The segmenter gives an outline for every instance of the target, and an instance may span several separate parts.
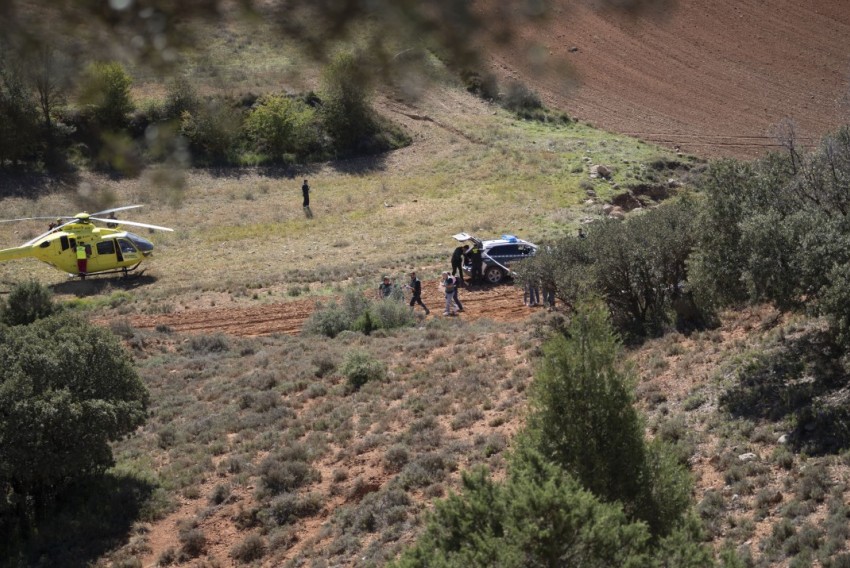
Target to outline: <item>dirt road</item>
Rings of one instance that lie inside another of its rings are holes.
[[[166,326],[176,332],[205,334],[222,333],[229,335],[247,337],[281,334],[295,335],[299,333],[305,321],[315,309],[316,298],[306,298],[288,302],[241,308],[237,307],[198,309],[179,313],[130,316],[127,321],[134,327],[140,329],[154,329],[159,326]],[[462,289],[459,296],[465,309],[458,317],[465,320],[490,319],[497,321],[516,321],[526,318],[540,309],[522,306],[522,289],[512,285]],[[444,298],[435,281],[425,281],[423,285],[423,300],[431,310],[430,318],[441,317],[445,303]],[[417,312],[421,313],[421,307],[416,307]]]

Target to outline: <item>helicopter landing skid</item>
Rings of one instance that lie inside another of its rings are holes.
[[[142,263],[138,263],[131,267],[92,273],[76,274],[68,274],[69,279],[79,278],[80,280],[84,280],[88,277],[115,274],[121,274],[124,278],[135,277],[139,277],[146,271],[143,269],[137,273],[129,274],[135,271],[140,265]]]

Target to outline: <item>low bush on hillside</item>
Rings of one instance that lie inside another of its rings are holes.
[[[566,113],[554,111],[545,106],[537,93],[518,81],[509,82],[504,88],[500,85],[497,78],[490,73],[482,73],[468,69],[459,71],[459,76],[467,91],[487,101],[499,104],[502,107],[514,113],[518,118],[547,123],[559,123],[568,124],[572,121]]]
[[[358,350],[354,350],[347,353],[340,368],[340,372],[348,379],[348,383],[351,388],[355,390],[360,388],[368,382],[383,380],[386,375],[386,370],[384,364],[369,353]]]
[[[31,324],[37,320],[50,316],[57,309],[53,302],[51,293],[47,288],[35,281],[30,281],[15,286],[9,294],[8,298],[0,299],[0,322],[11,326]]]
[[[520,280],[533,280],[554,288],[559,299],[572,307],[583,295],[594,294],[602,298],[609,308],[614,325],[631,336],[658,335],[672,325],[691,326],[700,324],[703,318],[694,305],[686,289],[688,259],[696,244],[693,221],[697,208],[693,201],[682,200],[660,206],[625,222],[605,221],[591,225],[584,238],[566,237],[543,250],[534,259],[519,266],[518,271]]]
[[[344,331],[357,331],[368,335],[379,329],[394,329],[413,325],[415,318],[408,306],[401,301],[401,297],[392,297],[382,300],[370,300],[359,291],[350,291],[345,294],[341,303],[331,302],[324,306],[318,306],[306,321],[302,329],[303,333],[328,336],[332,338]]]

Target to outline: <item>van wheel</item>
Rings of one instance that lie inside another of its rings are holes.
[[[502,269],[498,267],[494,266],[489,266],[485,271],[484,275],[487,282],[491,284],[498,284],[502,281],[504,277],[504,273]]]

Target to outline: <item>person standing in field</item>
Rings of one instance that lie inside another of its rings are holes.
[[[524,301],[524,305],[533,307],[540,304],[540,294],[538,284],[534,277],[526,277],[524,284],[524,292],[523,297]]]
[[[463,277],[463,261],[469,245],[461,245],[455,249],[451,258],[451,264],[452,268],[451,275],[455,276],[457,271],[456,279],[459,286],[464,286],[465,284]]]
[[[378,288],[378,299],[382,300],[390,297],[393,291],[393,287],[388,276],[384,276],[381,283]]]
[[[421,299],[421,282],[417,277],[415,271],[409,273],[410,279],[410,283],[405,287],[412,290],[412,296],[409,305],[412,312],[414,309],[414,305],[418,304],[423,307],[426,316],[430,314],[430,311]]]
[[[87,262],[88,256],[86,248],[81,242],[77,242],[76,251],[75,249],[77,262],[78,272],[81,279],[84,280],[86,276],[87,270]]]
[[[447,316],[451,315],[455,315],[455,301],[457,288],[455,278],[447,272],[442,272],[440,285],[443,289],[445,294],[445,310],[443,315]]]
[[[308,219],[313,217],[313,215],[310,206],[310,200],[309,196],[310,188],[308,184],[308,180],[304,178],[302,187],[303,203],[303,208]]]
[[[471,263],[471,275],[470,280],[474,283],[481,283],[483,279],[482,267],[483,263],[481,245],[475,242],[469,252],[469,256]]]

